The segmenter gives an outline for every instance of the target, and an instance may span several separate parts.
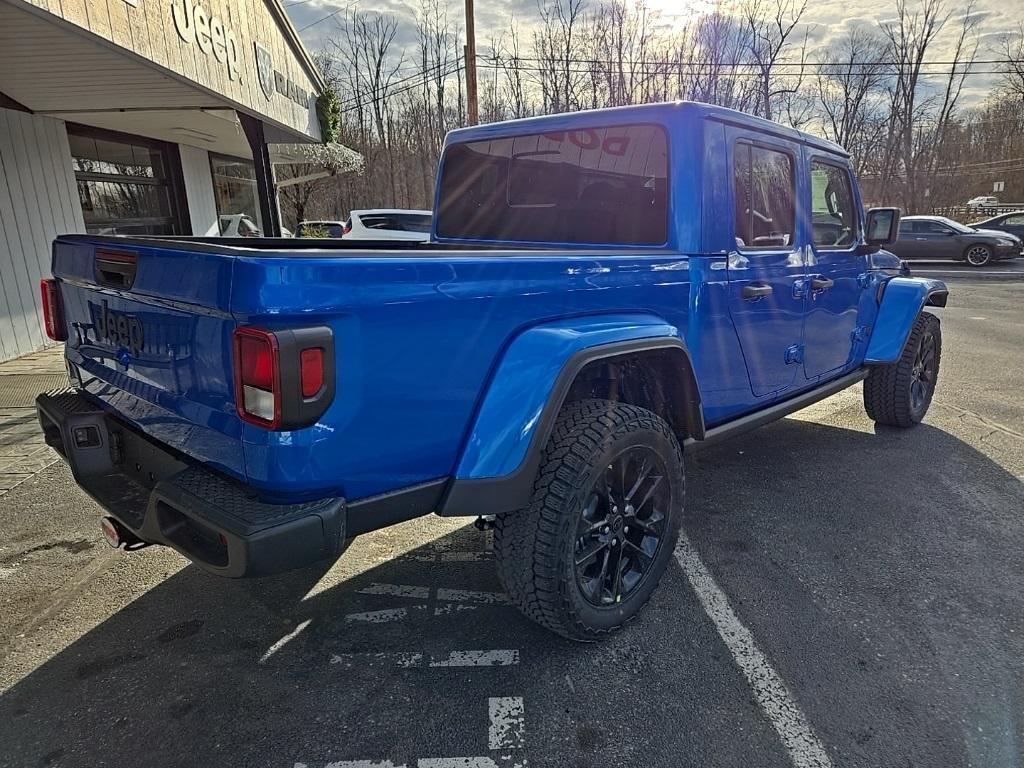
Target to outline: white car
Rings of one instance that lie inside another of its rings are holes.
[[[971,199],[965,204],[969,208],[993,208],[999,206],[999,200],[993,196],[979,196]]]
[[[225,237],[261,237],[262,233],[255,221],[246,214],[223,214],[219,216],[219,224],[220,236]]]
[[[343,236],[347,239],[378,240],[427,241],[430,237],[432,222],[432,212],[428,210],[374,209],[372,210],[355,210],[350,212],[350,218],[345,224]]]

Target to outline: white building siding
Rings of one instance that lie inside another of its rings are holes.
[[[193,235],[215,236],[219,234],[218,221],[209,156],[206,150],[182,144],[179,145],[184,183]]]
[[[42,330],[38,281],[50,273],[52,240],[59,234],[84,231],[84,223],[75,180],[66,130],[63,121],[0,108],[0,286],[0,360],[7,360],[40,348],[48,341]]]

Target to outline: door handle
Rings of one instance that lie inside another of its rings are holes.
[[[755,299],[767,296],[773,293],[773,286],[760,284],[758,285],[748,285],[744,286],[741,293],[744,299]]]
[[[815,277],[810,280],[810,283],[812,290],[819,291],[834,287],[834,280],[823,277]]]

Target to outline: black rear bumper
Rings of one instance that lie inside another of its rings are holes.
[[[128,530],[144,542],[170,546],[209,571],[227,577],[258,576],[285,571],[340,554],[346,538],[346,503],[342,497],[292,504],[270,504],[260,500],[251,488],[192,463],[120,421],[76,391],[39,395],[36,409],[47,441],[68,462],[78,484]]]

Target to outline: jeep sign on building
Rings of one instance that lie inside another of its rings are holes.
[[[0,0],[0,281],[0,361],[43,346],[37,281],[50,271],[50,243],[59,232],[86,232],[95,234],[245,236],[279,234],[280,227],[267,144],[320,141],[316,102],[325,85],[278,0]]]

